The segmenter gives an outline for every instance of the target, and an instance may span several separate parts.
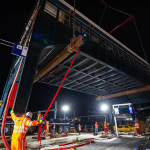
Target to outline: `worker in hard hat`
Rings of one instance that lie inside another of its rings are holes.
[[[108,123],[104,122],[104,131],[106,135],[108,132],[107,128],[107,124]]]
[[[38,125],[38,124],[43,122],[42,120],[38,121],[31,121],[30,119],[32,118],[32,114],[31,112],[27,112],[26,114],[21,117],[17,117],[14,112],[15,111],[11,110],[11,115],[12,119],[14,122],[14,127],[12,136],[11,145],[11,150],[25,150],[26,148],[26,141],[25,139],[26,133],[28,129],[28,127],[34,126]]]
[[[96,121],[95,126],[95,132],[98,132],[98,125]]]
[[[46,134],[50,133],[49,132],[49,121],[46,121]]]
[[[38,115],[38,120],[37,118],[38,121],[42,119],[40,119],[41,117],[41,112],[39,110]]]
[[[79,123],[79,136],[81,132],[81,125]]]
[[[135,125],[135,127],[137,132],[137,136],[141,136],[140,127],[138,122],[136,120]]]

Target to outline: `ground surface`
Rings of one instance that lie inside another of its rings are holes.
[[[143,137],[139,138],[128,136],[129,137],[121,136],[119,138],[107,139],[104,140],[97,138],[94,139],[95,143],[87,145],[77,148],[77,150],[132,150],[147,140],[147,137]]]
[[[100,135],[94,136],[93,134],[89,133],[88,134],[82,133],[79,137],[78,134],[69,134],[69,136],[67,137],[57,138],[51,139],[48,137],[46,137],[46,139],[41,141],[42,147],[41,145],[41,150],[54,148],[58,148],[59,147],[58,145],[62,143],[70,142],[76,139],[77,138],[80,140],[84,139],[91,138],[96,142],[91,144],[90,144],[76,148],[78,150],[132,150],[141,144],[147,141],[148,136],[136,137],[134,137],[130,135],[122,135],[118,138],[114,137],[115,138],[109,139],[99,138]],[[37,142],[37,139],[32,139],[32,137],[37,137],[37,135],[30,135],[32,136],[27,136],[27,143],[28,147],[27,150],[37,150],[39,147],[39,142]],[[2,143],[2,140],[0,140],[0,143]],[[0,148],[1,150],[3,149],[1,148]],[[3,150],[5,150],[4,148]]]

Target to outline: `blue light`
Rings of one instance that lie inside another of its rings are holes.
[[[133,114],[133,111],[132,107],[129,107],[129,113],[132,114]]]
[[[40,38],[37,36],[36,34],[36,38]]]

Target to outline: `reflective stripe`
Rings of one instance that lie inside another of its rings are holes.
[[[26,131],[17,131],[13,130],[14,133],[26,133]]]
[[[21,129],[21,127],[14,126],[14,128],[16,128],[19,129],[17,128]]]
[[[26,124],[27,127],[29,125],[27,124],[31,121],[29,119]]]
[[[28,128],[27,127],[21,128],[23,127],[18,127],[14,126],[14,129],[24,129],[28,130]]]
[[[26,117],[23,121],[21,131],[23,131],[25,120],[26,122]]]
[[[16,115],[13,119],[14,121],[16,119]]]

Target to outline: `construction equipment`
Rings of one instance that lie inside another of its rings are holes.
[[[66,135],[69,131],[70,130],[74,130],[75,126],[73,121],[69,119],[64,119],[56,118],[57,110],[58,112],[57,105],[57,101],[55,101],[55,109],[49,110],[49,112],[55,111],[54,112],[54,117],[53,119],[49,118],[51,117],[47,118],[47,122],[49,122],[50,129],[53,125],[57,126],[55,128],[55,132],[58,132],[60,134],[64,132]],[[7,116],[5,128],[5,135],[9,135],[7,134],[12,133],[13,129],[14,123],[11,118],[11,116]],[[38,126],[31,126],[33,127],[29,127],[28,130],[27,134],[30,134],[37,133],[39,128]],[[39,112],[31,112],[33,113],[33,117],[32,120],[37,120],[37,113]],[[44,131],[44,127],[45,123],[44,121],[42,127],[42,132]],[[46,111],[46,110],[44,110],[40,112],[42,113],[40,114],[44,114]],[[2,123],[2,119],[0,119],[0,127]],[[52,133],[53,133],[52,129],[51,132]],[[39,119],[42,119],[42,115],[41,118]]]

